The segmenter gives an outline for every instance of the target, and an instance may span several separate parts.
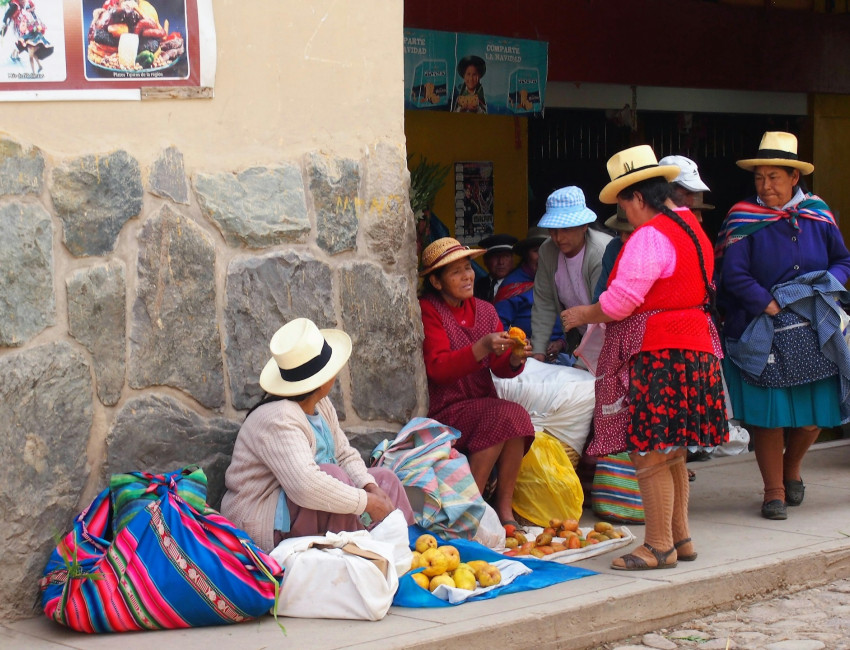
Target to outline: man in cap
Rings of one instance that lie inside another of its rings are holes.
[[[657,164],[661,165],[673,165],[680,168],[680,174],[672,181],[673,191],[672,200],[677,206],[682,207],[692,208],[697,197],[698,192],[701,198],[703,192],[710,191],[709,187],[703,182],[699,174],[697,164],[692,160],[679,154],[663,157]]]
[[[546,211],[537,226],[547,228],[551,237],[540,246],[539,253],[538,270],[535,276],[531,322],[533,355],[538,361],[555,361],[561,351],[571,353],[580,342],[585,329],[574,328],[568,338],[549,343],[551,329],[564,308],[590,304],[594,289],[601,273],[604,250],[611,239],[609,235],[587,227],[596,220],[596,214],[587,208],[582,190],[574,185],[555,190],[547,199]]]
[[[474,286],[474,297],[493,303],[500,285],[513,268],[513,245],[517,243],[517,238],[508,234],[495,234],[484,238],[479,243],[479,247],[486,250],[483,260],[489,275],[476,279]]]
[[[513,245],[513,253],[520,256],[520,263],[504,280],[496,294],[494,305],[505,330],[513,326],[519,327],[530,337],[532,333],[531,320],[534,280],[538,268],[539,248],[548,237],[548,232],[545,228],[533,227],[528,230],[526,238]],[[552,327],[550,341],[558,341],[564,336],[560,319],[556,319],[555,327]]]

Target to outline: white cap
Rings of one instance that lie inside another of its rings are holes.
[[[659,165],[674,165],[680,168],[680,173],[672,182],[680,185],[691,192],[710,191],[710,189],[702,180],[699,175],[697,166],[695,162],[686,157],[678,155],[671,155],[663,158],[659,161]]]

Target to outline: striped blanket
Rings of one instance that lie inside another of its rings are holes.
[[[421,511],[414,506],[414,514],[419,525],[443,537],[472,539],[476,533],[485,509],[485,503],[472,476],[466,456],[456,451],[452,445],[461,435],[459,431],[428,418],[414,418],[399,432],[393,441],[385,440],[376,447],[372,454],[372,466],[384,466],[393,470],[405,487],[421,489],[424,494],[424,504]]]

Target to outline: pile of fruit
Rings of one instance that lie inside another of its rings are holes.
[[[476,560],[462,563],[457,549],[450,545],[438,545],[437,539],[433,535],[423,534],[415,541],[411,571],[422,567],[423,571],[412,574],[412,578],[419,586],[432,592],[441,584],[470,591],[476,590],[477,586],[486,587],[501,584],[501,573],[497,567],[483,560]]]
[[[505,545],[508,550],[504,554],[511,557],[529,555],[537,558],[541,558],[554,553],[567,550],[578,549],[612,539],[618,539],[623,536],[621,532],[615,530],[612,524],[605,522],[597,522],[593,528],[585,533],[579,526],[579,522],[574,519],[551,519],[548,526],[531,541],[513,525],[505,525],[506,539]]]

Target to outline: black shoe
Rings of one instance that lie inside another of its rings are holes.
[[[787,513],[786,504],[782,500],[776,499],[762,504],[761,511],[761,516],[767,519],[776,520],[783,520],[787,519]]]
[[[801,504],[804,497],[805,487],[802,480],[784,480],[785,494],[785,501],[788,506],[797,506]]]

